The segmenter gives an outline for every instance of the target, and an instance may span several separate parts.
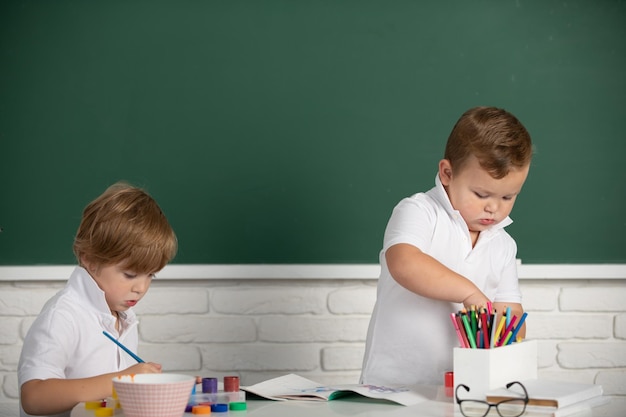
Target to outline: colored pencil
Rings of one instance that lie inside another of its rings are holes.
[[[106,331],[103,331],[103,334],[117,345],[139,363],[144,363],[144,361],[129,349],[116,339],[110,334]]]
[[[519,322],[515,328],[512,334],[508,343],[506,344],[509,344],[517,340],[517,334],[521,328],[528,314],[524,312]]]
[[[488,348],[490,347],[489,340],[489,333],[488,329],[489,329],[487,322],[487,312],[485,311],[482,315],[481,313],[482,324],[483,344],[483,348],[489,349]]]
[[[476,348],[476,345],[475,341],[470,324],[468,320],[467,315],[462,313],[461,316],[463,322],[467,333],[467,335],[471,348]]]
[[[496,346],[503,346],[505,343],[506,339],[514,326],[517,318],[514,314],[508,326],[502,335],[499,342]]]

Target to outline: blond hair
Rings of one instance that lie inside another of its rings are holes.
[[[505,110],[494,107],[475,107],[465,112],[456,123],[448,139],[445,150],[444,158],[450,161],[453,170],[457,172],[461,170],[471,154],[477,157],[481,167],[487,171],[493,178],[500,179],[507,175],[511,169],[524,167],[531,163],[533,148],[530,136],[526,129],[517,118]]]
[[[98,197],[86,206],[74,241],[73,250],[79,264],[88,261],[100,267],[116,264],[120,264],[125,268],[137,273],[153,273],[159,271],[175,256],[177,249],[177,238],[161,209],[152,197],[146,192],[125,182],[118,182],[107,189]]]

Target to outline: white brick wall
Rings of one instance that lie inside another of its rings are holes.
[[[292,371],[323,383],[356,383],[359,376],[369,316],[375,300],[376,279],[285,279],[280,279],[156,279],[146,297],[136,308],[140,321],[140,357],[164,364],[164,371],[206,376],[240,375],[244,386]],[[600,383],[614,401],[600,411],[600,415],[625,415],[626,402],[626,279],[522,279],[524,305],[529,312],[527,337],[539,340],[539,373],[541,377]],[[61,281],[20,281],[0,280],[0,416],[17,417],[17,387],[16,368],[24,335],[45,301],[65,284]]]

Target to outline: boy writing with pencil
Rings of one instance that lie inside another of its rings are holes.
[[[476,107],[465,112],[457,122],[448,139],[443,158],[439,163],[435,187],[425,193],[419,193],[404,199],[395,207],[385,231],[383,248],[380,254],[381,274],[378,282],[377,299],[368,331],[361,382],[368,384],[395,385],[441,384],[445,372],[452,369],[452,348],[458,345],[458,340],[450,320],[450,313],[464,307],[492,305],[499,315],[508,309],[519,318],[523,313],[516,269],[516,243],[503,228],[512,222],[509,215],[528,175],[532,154],[532,144],[527,129],[511,114],[495,107]],[[525,328],[518,335],[524,337]]]
[[[64,288],[48,301],[26,335],[18,367],[18,380],[20,391],[21,416],[36,415],[50,415],[69,416],[73,407],[80,402],[100,400],[112,396],[112,379],[117,375],[161,372],[161,364],[139,362],[102,334],[108,333],[131,352],[136,352],[138,343],[137,319],[132,309],[146,293],[156,272],[160,271],[176,254],[178,239],[158,205],[145,191],[121,182],[113,185],[86,207],[74,243],[74,252],[79,264],[73,272]]]

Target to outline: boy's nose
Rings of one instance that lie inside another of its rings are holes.
[[[494,213],[497,211],[498,207],[497,203],[493,202],[488,202],[485,207],[485,211],[489,213]]]
[[[139,294],[143,294],[147,291],[149,284],[149,280],[145,279],[140,279],[136,280],[132,288],[132,291]]]

